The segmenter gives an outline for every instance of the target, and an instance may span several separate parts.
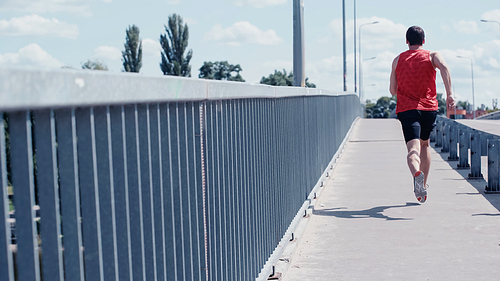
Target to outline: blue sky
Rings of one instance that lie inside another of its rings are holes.
[[[293,65],[292,28],[293,17],[292,0],[141,0],[0,0],[0,66],[22,65],[59,68],[64,65],[78,68],[88,59],[98,59],[107,64],[111,72],[118,73],[122,71],[121,55],[127,27],[134,24],[140,28],[144,51],[142,75],[161,77],[159,37],[165,33],[164,27],[170,14],[176,13],[182,16],[190,28],[189,48],[193,49],[192,76],[197,78],[204,61],[227,61],[233,64],[240,64],[243,70],[241,74],[247,82],[258,83],[262,77],[281,69],[291,70]],[[493,0],[459,1],[445,0],[398,1],[388,0],[357,0],[357,25],[374,21],[380,21],[374,25],[367,25],[362,28],[362,54],[364,59],[377,57],[363,63],[364,88],[366,99],[373,99],[389,95],[388,88],[391,63],[394,57],[407,49],[404,36],[407,28],[412,25],[420,25],[426,31],[426,49],[441,51],[450,68],[456,99],[472,101],[470,60],[457,58],[457,55],[472,57],[474,64],[474,75],[476,106],[483,104],[491,108],[492,98],[500,98],[500,24],[479,22],[483,19],[500,21],[500,2]],[[305,0],[306,76],[320,88],[342,92],[342,0]],[[353,40],[353,0],[346,0],[347,40],[348,66],[347,73],[348,91],[354,91]],[[438,73],[437,92],[445,92]]]

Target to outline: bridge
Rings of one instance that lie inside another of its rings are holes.
[[[497,225],[498,207],[497,195],[483,195],[485,187],[491,193],[498,192],[498,133],[471,131],[455,121],[441,119],[432,137],[436,146],[444,146],[434,153],[429,202],[421,206],[415,203],[405,161],[405,148],[398,122],[394,120],[361,120],[362,107],[356,94],[302,88],[282,87],[170,77],[144,77],[139,75],[63,70],[0,69],[0,76],[0,276],[0,280],[262,280],[282,277],[286,280],[386,279],[404,279],[434,261],[432,278],[441,276],[439,255],[449,259],[449,273],[475,261],[485,268],[494,265],[498,257]],[[467,170],[455,170],[465,161],[470,164]],[[475,275],[481,269],[473,268],[466,272]],[[455,152],[460,159],[447,160]],[[469,172],[477,177],[468,180]]]

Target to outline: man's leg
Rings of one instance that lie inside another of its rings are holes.
[[[407,142],[407,151],[408,149],[407,160],[408,166],[412,175],[412,177],[414,177],[416,172],[421,170],[421,156],[420,158],[421,150],[421,144],[419,139],[413,139]]]
[[[430,141],[428,140],[420,140],[420,170],[424,173],[425,177],[424,182],[424,186],[426,186],[429,173],[431,164],[431,158]]]

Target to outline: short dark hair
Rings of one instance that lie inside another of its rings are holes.
[[[409,43],[410,47],[412,45],[422,45],[425,38],[425,36],[424,32],[422,28],[418,26],[412,26],[410,27],[409,27],[406,33],[406,38]]]

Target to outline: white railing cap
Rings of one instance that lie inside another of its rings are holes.
[[[228,99],[259,98],[277,98],[299,96],[332,95],[346,95],[354,93],[342,92],[334,92],[310,88],[286,87],[276,87],[258,84],[210,80],[170,76],[146,76],[134,73],[115,73],[104,71],[93,71],[87,70],[24,68],[0,68],[0,111],[28,109],[72,107],[156,102],[213,100]]]

